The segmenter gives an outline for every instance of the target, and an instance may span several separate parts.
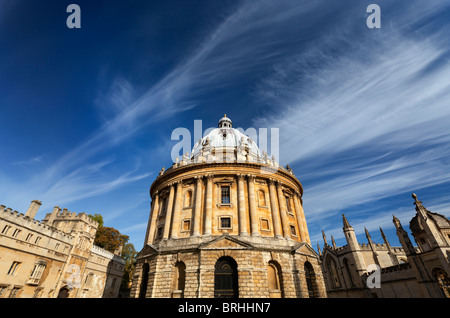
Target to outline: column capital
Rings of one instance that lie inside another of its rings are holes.
[[[241,181],[243,181],[245,177],[245,174],[240,174],[240,173],[236,175],[238,180]]]
[[[256,178],[256,176],[252,174],[248,174],[246,175],[248,179],[248,180],[254,182]]]
[[[212,174],[207,174],[203,176],[209,181],[213,181],[212,180],[214,177],[214,175]]]

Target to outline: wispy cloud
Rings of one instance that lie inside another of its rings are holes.
[[[39,163],[41,163],[44,157],[44,155],[39,155],[41,156],[38,156],[31,158],[27,160],[16,161],[12,163],[12,165],[21,166],[26,166],[33,165]]]
[[[265,100],[282,110],[272,116],[256,120],[256,125],[263,127],[280,127],[280,149],[282,162],[295,165],[298,177],[309,184],[304,196],[306,209],[311,212],[309,218],[313,221],[323,219],[324,214],[354,205],[372,201],[404,192],[449,182],[450,134],[448,123],[450,119],[450,82],[449,43],[445,30],[435,30],[428,38],[418,34],[403,34],[404,25],[396,25],[385,32],[359,34],[349,38],[347,29],[333,33],[333,37],[324,36],[318,39],[314,48],[289,57],[274,67],[272,75],[262,80],[257,92],[261,100]],[[428,7],[422,11],[420,19],[425,19],[437,13],[443,7],[432,5],[433,11]],[[414,18],[402,16],[409,26]]]

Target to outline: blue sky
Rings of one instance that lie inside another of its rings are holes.
[[[450,205],[450,40],[448,36],[450,1],[326,1],[322,0],[194,1],[61,1],[0,1],[0,118],[2,126],[0,136],[0,203],[24,213],[32,199],[44,202],[36,218],[42,219],[56,204],[71,211],[103,214],[106,225],[115,227],[128,236],[138,250],[142,247],[150,208],[149,188],[161,168],[171,166],[171,149],[178,141],[171,140],[171,132],[179,126],[194,131],[194,120],[202,120],[204,129],[215,126],[225,112],[238,128],[280,128],[280,164],[291,166],[304,187],[304,205],[313,247],[322,242],[322,229],[340,245],[346,244],[342,232],[342,212],[354,227],[360,242],[365,243],[364,226],[369,230],[375,243],[383,243],[378,228],[382,227],[393,245],[399,245],[392,222],[392,213],[407,227],[414,214],[412,191],[431,210],[448,216]],[[381,6],[382,29],[368,29],[366,8],[371,2]],[[68,29],[66,8],[73,2],[81,7],[81,29]]]

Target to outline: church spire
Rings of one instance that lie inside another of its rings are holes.
[[[328,245],[326,237],[324,230],[322,230],[322,234],[325,246],[326,245]]]
[[[379,227],[380,232],[383,239],[385,243],[389,250],[390,250],[391,247],[390,244],[387,239],[381,227]]]
[[[343,220],[343,228],[344,230],[352,228],[344,214],[342,214]]]
[[[414,204],[417,207],[415,208],[418,214],[419,215],[425,220],[427,220],[428,217],[426,208],[422,205],[422,201],[419,201],[416,194],[412,193],[412,196],[415,201]]]
[[[397,235],[402,246],[407,256],[409,255],[413,255],[415,254],[415,250],[411,242],[407,233],[403,228],[398,218],[396,218],[394,214],[393,217],[393,222],[397,230]]]
[[[336,247],[336,243],[334,239],[333,235],[331,235],[332,245],[334,249],[338,248]]]
[[[373,244],[373,243],[370,235],[366,227],[364,228],[365,230],[366,237],[371,247]]]

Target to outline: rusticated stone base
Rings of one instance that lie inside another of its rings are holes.
[[[292,298],[327,297],[318,254],[306,243],[299,243],[285,238],[270,238],[246,236],[233,236],[225,234],[221,236],[202,236],[183,239],[173,239],[162,241],[157,245],[148,245],[138,254],[135,273],[130,297],[165,298],[178,298],[182,297],[191,298],[214,298],[215,285],[215,266],[218,259],[224,256],[230,257],[237,263],[238,283],[238,296],[244,298],[258,298],[279,297]],[[278,268],[279,285],[277,290],[269,288],[269,275],[268,270],[269,264],[273,264]],[[174,282],[177,278],[176,266],[181,263],[184,267],[182,291]],[[310,280],[308,284],[304,265],[309,266]],[[146,285],[142,277],[147,277]]]

